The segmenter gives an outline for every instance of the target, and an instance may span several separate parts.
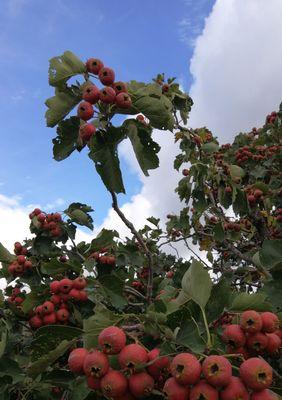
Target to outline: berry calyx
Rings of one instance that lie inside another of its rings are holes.
[[[229,345],[235,348],[243,347],[245,345],[246,339],[244,332],[240,326],[241,325],[234,324],[230,324],[232,325],[227,325],[224,330],[222,336],[223,341]]]
[[[103,84],[107,86],[112,85],[114,82],[115,78],[115,74],[113,70],[111,68],[107,67],[104,67],[99,70],[99,74],[98,75],[101,82]]]
[[[101,101],[106,104],[114,104],[116,98],[116,94],[113,88],[111,87],[105,87],[101,90],[100,91],[100,95],[99,93],[100,99]]]
[[[84,90],[83,91],[82,97],[85,101],[90,103],[93,104],[97,103],[99,99],[100,93],[99,89],[93,84],[88,84]]]
[[[131,373],[134,373],[137,365],[144,364],[148,361],[148,354],[147,352],[141,345],[137,344],[129,344],[123,348],[119,354],[118,359],[121,368]]]
[[[253,310],[247,310],[242,313],[240,319],[240,325],[242,329],[246,332],[251,333],[255,333],[260,331],[262,327],[262,321],[261,317],[259,313]]]
[[[130,108],[132,105],[132,101],[130,95],[126,93],[119,93],[116,97],[115,101],[117,106],[118,107],[124,109]]]
[[[94,110],[92,104],[88,102],[84,101],[80,103],[77,110],[77,114],[78,118],[82,119],[82,120],[86,121],[92,118],[94,114]]]
[[[227,386],[230,382],[232,374],[232,367],[229,361],[225,357],[216,355],[211,355],[205,359],[202,366],[202,370],[205,377],[208,383],[216,387],[222,387]]]
[[[86,65],[87,71],[94,74],[94,75],[98,75],[100,70],[102,69],[104,65],[102,61],[96,58],[91,58],[87,60]]]
[[[112,86],[115,91],[116,95],[118,95],[120,93],[127,93],[127,87],[126,83],[119,81],[118,82],[114,82]]]
[[[241,365],[239,370],[241,379],[247,387],[253,390],[258,391],[268,388],[271,384],[273,375],[271,366],[264,360],[259,358],[254,357],[244,361]]]
[[[97,350],[96,350],[89,352],[85,358],[83,366],[84,373],[88,376],[91,376],[96,378],[100,378],[102,377],[108,372],[109,368],[109,362],[107,356],[103,353]]]

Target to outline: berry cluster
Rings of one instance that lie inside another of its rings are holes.
[[[91,258],[96,260],[99,264],[105,264],[113,266],[115,265],[116,260],[114,255],[110,254],[109,253],[107,248],[103,248],[98,251],[91,254],[90,255],[88,258],[91,259]]]
[[[8,302],[11,304],[14,304],[16,307],[20,309],[23,302],[25,298],[25,291],[21,291],[21,288],[17,287],[14,287],[12,290],[11,296],[8,298]]]
[[[277,145],[266,147],[268,146],[263,146],[259,145],[251,146],[246,145],[238,149],[235,154],[237,164],[241,164],[250,160],[257,161],[264,160],[268,158],[270,158],[281,150],[281,146]]]
[[[49,232],[52,237],[57,237],[55,238],[62,236],[63,232],[62,227],[62,219],[61,214],[57,212],[55,213],[46,214],[39,209],[40,208],[35,208],[29,215],[29,217],[32,221],[34,225],[36,222],[36,227],[39,228],[43,229],[45,231]]]
[[[70,354],[68,360],[69,369],[74,373],[86,375],[88,387],[109,399],[122,400],[149,398],[154,389],[164,394],[167,400],[198,400],[202,399],[211,400],[227,400],[234,399],[249,400],[274,400],[279,398],[268,389],[272,383],[272,367],[264,360],[256,357],[243,361],[238,372],[240,377],[232,376],[232,366],[226,357],[217,355],[207,356],[201,364],[195,355],[188,353],[180,353],[172,359],[168,356],[160,356],[160,349],[155,348],[149,352],[138,343],[126,344],[126,335],[123,330],[115,326],[111,326],[101,331],[98,339],[99,349],[87,350],[83,348],[74,349]],[[117,355],[120,369],[111,369],[111,355]]]
[[[32,261],[29,259],[23,254],[19,254],[15,260],[8,266],[8,271],[10,275],[14,276],[14,277],[23,275],[25,272],[30,271],[33,267]],[[26,248],[21,246],[22,245],[18,242],[15,243],[15,254],[21,248],[21,252],[24,252],[25,254],[29,254]]]
[[[266,123],[271,124],[275,122],[277,118],[277,112],[273,111],[273,112],[270,113],[272,114],[267,115],[266,119]]]
[[[260,314],[253,310],[247,310],[240,315],[240,324],[229,324],[225,326],[222,336],[223,341],[228,345],[228,352],[237,354],[242,354],[244,358],[249,358],[249,356],[269,354],[273,354],[278,351],[281,346],[281,329],[279,332],[279,320],[276,314],[269,312],[264,312]]]
[[[59,281],[54,281],[50,283],[50,290],[51,294],[50,300],[45,301],[42,305],[37,306],[32,317],[30,318],[29,323],[32,328],[37,329],[43,325],[62,323],[67,324],[69,320],[70,316],[68,301],[81,302],[88,300],[87,292],[84,290],[87,284],[85,278],[79,277],[73,280],[66,278]]]
[[[81,125],[79,134],[82,141],[84,143],[88,142],[95,133],[97,128],[91,123],[86,123],[89,120],[93,117],[95,111],[93,105],[99,102],[108,105],[115,105],[119,108],[123,109],[127,109],[132,106],[132,102],[127,90],[127,86],[126,83],[119,81],[115,81],[115,72],[110,67],[104,67],[102,60],[91,58],[86,61],[86,68],[89,73],[98,76],[99,81],[106,87],[100,89],[89,80],[84,87],[82,95],[83,100],[79,105],[77,111],[77,116],[85,122]]]

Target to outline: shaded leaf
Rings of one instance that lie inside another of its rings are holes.
[[[282,265],[282,242],[281,238],[276,240],[265,240],[262,245],[262,247],[259,253],[260,263],[261,261],[262,266],[268,269],[269,269]]]
[[[14,261],[16,257],[13,255],[0,243],[0,262],[9,263],[13,262]]]
[[[246,310],[251,309],[258,311],[271,310],[271,304],[266,302],[266,295],[262,293],[257,293],[249,294],[245,293],[241,293],[235,297],[230,307],[230,310],[235,311],[242,311]]]
[[[57,137],[52,140],[53,144],[53,153],[55,161],[61,161],[68,157],[73,151],[77,149],[77,141],[79,133],[80,122],[79,118],[73,116],[66,120],[60,121],[57,128]]]
[[[177,343],[189,348],[191,350],[197,353],[202,353],[206,346],[206,344],[202,337],[200,335],[197,327],[193,321],[192,320],[188,320],[183,323],[183,324],[177,334],[176,341]]]

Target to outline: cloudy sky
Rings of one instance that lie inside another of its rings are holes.
[[[249,129],[262,123],[265,114],[277,108],[282,98],[282,54],[280,50],[282,0],[174,0],[142,0],[105,1],[87,0],[83,2],[76,0],[1,0],[0,29],[0,78],[1,86],[0,107],[1,129],[0,164],[0,242],[10,247],[15,240],[21,240],[27,235],[28,221],[27,214],[34,205],[39,205],[45,210],[63,210],[69,202],[78,201],[90,204],[95,208],[94,218],[97,227],[102,226],[120,228],[126,233],[110,210],[110,199],[86,154],[75,155],[64,162],[58,163],[52,160],[52,147],[51,140],[55,133],[53,129],[46,128],[44,118],[45,109],[44,100],[53,94],[47,83],[48,59],[69,49],[85,60],[91,56],[100,58],[115,69],[119,79],[148,81],[159,72],[164,72],[168,76],[177,76],[181,84],[191,95],[195,103],[189,124],[194,127],[206,125],[224,142],[231,141],[237,131]],[[172,163],[177,151],[170,133],[154,132],[155,137],[163,147],[160,154],[161,166],[147,178],[141,176],[127,142],[121,145],[120,151],[127,195],[119,197],[125,213],[140,227],[146,218],[153,214],[161,217],[178,209],[179,204],[173,190],[180,175],[171,172]],[[79,236],[83,239],[87,235],[82,231]]]

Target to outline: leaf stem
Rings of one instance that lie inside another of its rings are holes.
[[[211,340],[211,336],[207,320],[205,311],[203,307],[201,307],[200,306],[201,310],[203,317],[205,327],[207,335],[207,344],[208,348],[210,348],[212,344]]]

